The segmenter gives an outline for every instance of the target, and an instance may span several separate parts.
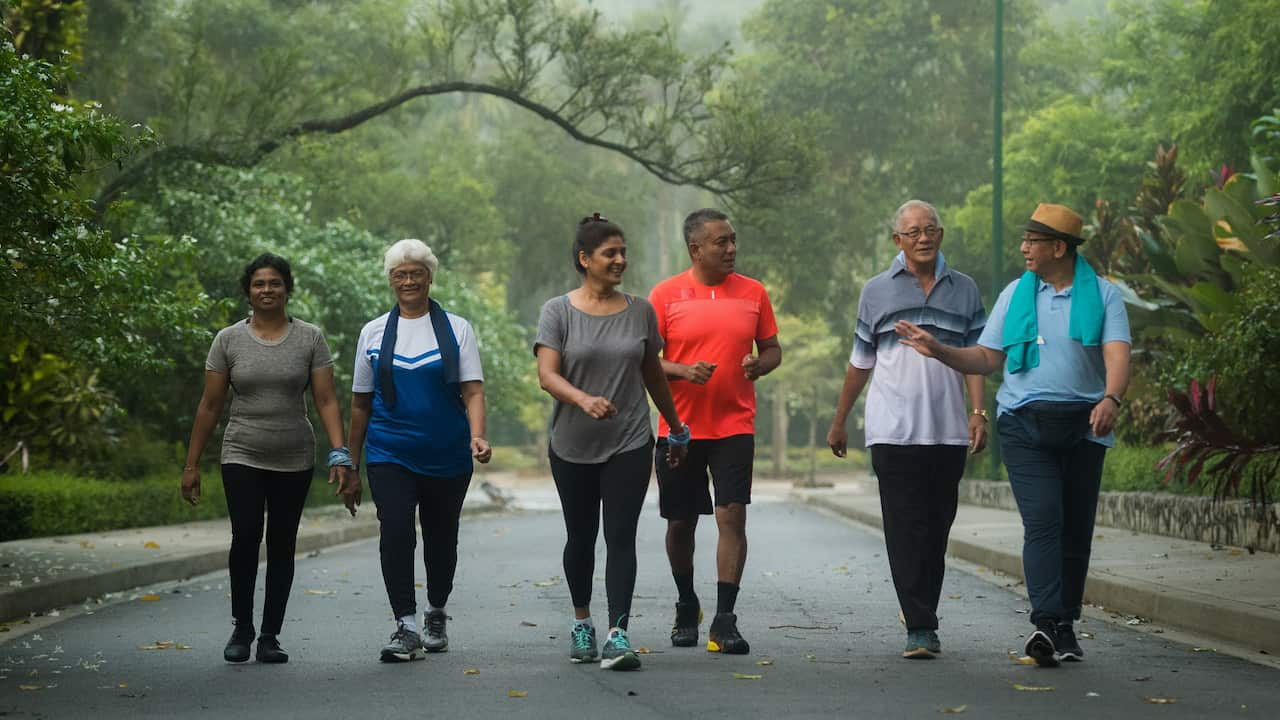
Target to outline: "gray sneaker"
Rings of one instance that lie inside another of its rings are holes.
[[[601,652],[601,668],[616,670],[634,670],[639,668],[641,664],[639,657],[631,646],[626,631],[620,628],[612,631],[608,636]]]
[[[595,627],[582,624],[575,624],[571,631],[571,639],[570,660],[574,663],[586,663],[595,662],[598,654]]]
[[[408,662],[425,658],[425,652],[421,636],[416,632],[407,628],[403,625],[399,625],[397,629],[392,635],[389,643],[381,649],[380,660],[384,662]]]
[[[928,630],[908,630],[907,641],[902,656],[909,659],[926,659],[933,658],[940,647],[935,633]],[[933,649],[936,642],[938,650]]]
[[[446,652],[448,648],[448,640],[446,629],[447,616],[443,609],[425,612],[424,619],[424,624],[426,628],[426,637],[423,644],[427,652]]]

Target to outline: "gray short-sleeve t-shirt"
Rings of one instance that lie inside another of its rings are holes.
[[[561,375],[575,387],[591,395],[607,398],[618,410],[615,416],[601,420],[594,419],[575,406],[555,401],[551,422],[550,445],[555,455],[569,462],[588,464],[604,462],[615,455],[642,447],[652,436],[649,409],[641,366],[647,356],[657,356],[663,345],[652,304],[642,298],[628,296],[629,305],[619,313],[603,316],[591,315],[573,307],[566,294],[547,301],[541,310],[534,348],[545,346],[561,353]]]
[[[300,320],[292,319],[283,338],[271,341],[261,340],[245,320],[219,331],[208,354],[206,370],[227,374],[233,393],[229,418],[222,442],[221,464],[240,464],[272,471],[291,472],[313,468],[315,461],[315,443],[314,430],[308,417],[305,396],[313,370],[333,365],[329,349],[320,328]]]

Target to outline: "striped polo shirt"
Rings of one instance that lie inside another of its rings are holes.
[[[949,268],[940,252],[935,267],[935,283],[927,298],[915,276],[908,271],[901,251],[886,271],[871,278],[864,287],[859,300],[856,335],[849,363],[858,369],[874,369],[865,403],[865,425],[866,445],[968,445],[968,423],[963,374],[900,343],[893,324],[905,319],[932,333],[941,343],[962,348],[976,344],[987,318],[976,283],[968,276]]]

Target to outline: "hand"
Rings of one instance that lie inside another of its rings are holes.
[[[988,422],[986,417],[976,414],[970,414],[968,423],[969,445],[969,454],[975,455],[981,452],[986,447],[988,440]]]
[[[482,437],[475,437],[471,439],[471,451],[474,459],[483,464],[488,463],[492,456],[492,448],[486,439]]]
[[[675,468],[680,466],[687,457],[688,451],[688,445],[682,445],[668,444],[667,449],[667,463],[670,468]]]
[[[848,435],[843,425],[839,426],[833,425],[830,429],[827,435],[827,442],[833,453],[837,457],[843,458],[847,456],[847,447]]]
[[[194,506],[198,504],[200,500],[201,490],[201,481],[199,471],[196,467],[188,467],[183,470],[181,482],[181,492],[183,497],[190,505]]]
[[[925,357],[935,358],[939,355],[942,345],[932,334],[916,325],[905,320],[901,320],[895,323],[894,329],[900,337],[900,342],[914,349]]]
[[[1115,424],[1119,409],[1115,401],[1105,396],[1100,402],[1095,405],[1090,415],[1089,422],[1094,436],[1100,438],[1110,434]]]
[[[610,418],[617,414],[617,409],[608,399],[597,396],[588,396],[579,403],[579,407],[587,414],[591,417],[598,420]]]
[[[691,365],[684,365],[684,379],[689,382],[699,385],[705,385],[710,379],[717,366],[716,364],[703,361],[699,361]]]
[[[741,365],[746,379],[753,382],[759,378],[764,373],[764,369],[760,362],[759,357],[754,355],[748,354],[742,360]]]
[[[338,487],[334,495],[343,497],[343,503],[354,518],[362,498],[362,485],[358,470],[339,466],[332,469],[338,470]]]

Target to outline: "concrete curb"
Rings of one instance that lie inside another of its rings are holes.
[[[41,584],[0,593],[0,623],[26,617],[30,614],[81,603],[106,594],[158,583],[182,579],[226,569],[228,548],[202,549],[186,555],[111,569],[89,575],[47,581]],[[315,529],[299,529],[296,552],[302,554],[329,547],[378,536],[379,526],[376,520],[361,520],[342,527]],[[504,509],[495,503],[462,508],[463,516],[491,513]]]
[[[1138,616],[1153,622],[1210,636],[1273,654],[1280,654],[1280,623],[1273,616],[1244,603],[1159,585],[1135,578],[1128,578],[1091,570],[1086,582],[1085,602],[1124,614]],[[948,554],[1023,580],[1021,555],[954,538],[948,543]],[[883,527],[880,515],[844,506],[827,498],[815,496],[799,496],[803,502],[878,529]]]

